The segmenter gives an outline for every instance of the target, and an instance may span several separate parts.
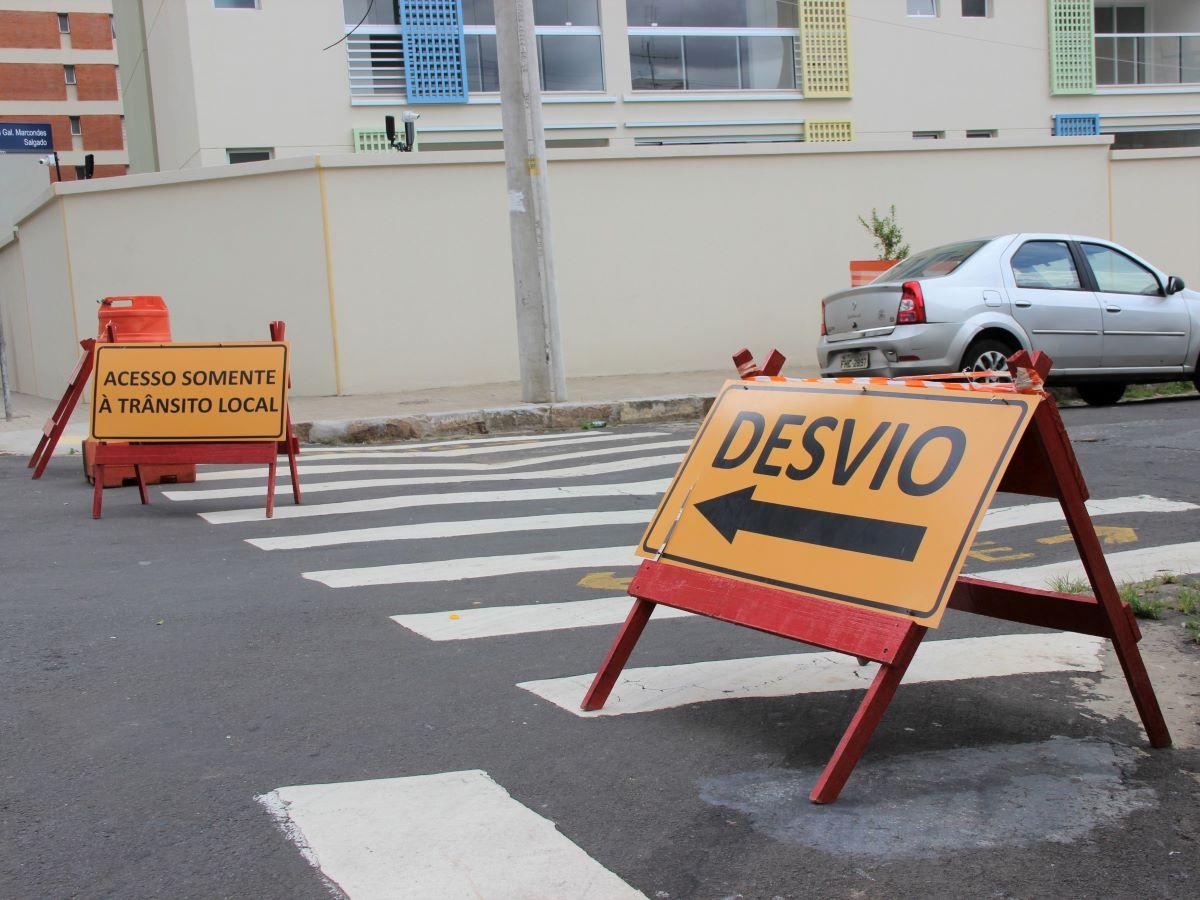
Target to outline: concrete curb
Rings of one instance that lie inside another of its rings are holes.
[[[459,411],[364,418],[348,420],[318,420],[294,423],[294,429],[301,442],[326,445],[357,444],[557,430],[574,430],[591,421],[603,421],[610,425],[697,421],[706,415],[716,396],[704,394],[657,397],[624,400],[551,404],[530,404]],[[1050,388],[1063,406],[1081,403],[1072,388]]]
[[[577,429],[589,422],[603,421],[610,425],[640,424],[676,421],[696,421],[702,418],[712,405],[715,395],[680,395],[625,400],[552,404],[529,404],[473,410],[345,420],[320,420],[294,423],[295,432],[301,441],[318,444],[355,444],[510,433],[514,432]]]

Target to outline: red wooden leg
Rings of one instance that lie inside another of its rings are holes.
[[[104,465],[97,463],[93,465],[94,490],[93,501],[93,509],[92,513],[93,519],[97,519],[101,518],[104,477]]]
[[[148,494],[144,477],[141,465],[135,465],[134,470],[139,490],[140,500],[142,505],[147,505],[149,502]]]
[[[836,800],[858,761],[896,691],[927,629],[913,623],[905,635],[893,661],[881,667],[811,794],[809,799],[816,804],[832,803]]]
[[[266,505],[266,517],[269,518],[273,517],[275,491],[276,485],[277,462],[273,458],[269,464]]]
[[[289,423],[287,442],[288,452],[289,473],[291,481],[294,502],[297,506],[301,504],[301,490],[297,467],[296,446],[296,439],[291,436]]]
[[[586,695],[581,706],[583,710],[590,711],[602,708],[627,661],[654,609],[656,603],[637,597],[635,602]]]
[[[1079,486],[1078,466],[1055,407],[1043,403],[1035,415],[1047,456],[1060,487],[1060,502],[1094,593],[1109,623],[1115,650],[1152,748],[1171,746],[1171,737],[1137,644],[1137,636],[1121,601]]]
[[[34,468],[39,462],[42,453],[49,439],[47,434],[44,431],[34,452],[27,463],[27,468]]]

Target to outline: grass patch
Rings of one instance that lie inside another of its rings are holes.
[[[1147,399],[1157,397],[1186,395],[1195,393],[1194,385],[1188,381],[1155,384],[1135,385],[1128,386],[1124,395],[1124,399]]]
[[[1200,645],[1200,619],[1185,619],[1184,626],[1193,642]]]
[[[1177,593],[1176,600],[1179,610],[1186,615],[1194,615],[1200,608],[1200,592],[1194,588],[1190,587],[1181,587]]]
[[[1161,600],[1146,597],[1144,591],[1152,588],[1154,581],[1140,584],[1128,582],[1121,585],[1118,590],[1121,599],[1128,603],[1138,618],[1151,619],[1156,620],[1161,619],[1163,611],[1167,608],[1167,604]]]
[[[1058,593],[1071,594],[1080,594],[1085,593],[1089,590],[1090,586],[1088,582],[1076,576],[1071,576],[1056,576],[1051,578],[1047,581],[1050,590]]]

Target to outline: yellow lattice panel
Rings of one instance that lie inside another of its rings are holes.
[[[804,142],[849,142],[854,140],[854,131],[852,121],[848,120],[806,120],[804,124]]]
[[[806,97],[850,97],[852,93],[851,64],[847,0],[799,0],[799,20],[801,40],[801,65],[803,76],[803,92]]]

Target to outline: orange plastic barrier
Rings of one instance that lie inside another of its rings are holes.
[[[159,343],[171,341],[169,311],[162,297],[151,295],[108,296],[101,300],[98,313],[99,325],[98,337],[104,338],[108,324],[114,325],[119,340],[123,342],[148,342]]]

